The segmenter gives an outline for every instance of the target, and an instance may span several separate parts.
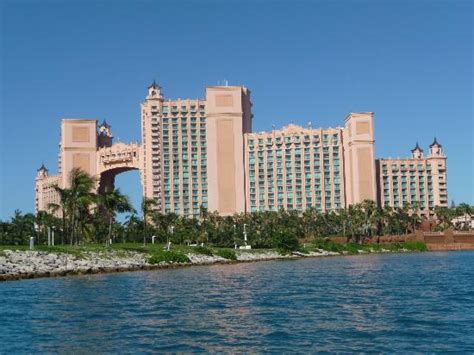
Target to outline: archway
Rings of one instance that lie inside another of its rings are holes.
[[[118,175],[125,172],[136,170],[140,170],[138,168],[130,167],[122,167],[118,168],[115,168],[104,171],[100,174],[99,184],[98,188],[98,192],[99,194],[103,194],[106,192],[112,191],[115,187],[115,182],[117,175]]]

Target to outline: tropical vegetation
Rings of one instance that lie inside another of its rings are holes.
[[[36,237],[36,244],[45,245],[49,237],[55,232],[55,244],[84,245],[90,243],[99,243],[105,245],[112,243],[151,243],[152,236],[156,243],[169,243],[181,245],[194,244],[232,248],[236,245],[245,245],[244,228],[249,242],[253,248],[273,248],[283,250],[296,250],[301,243],[309,243],[333,236],[345,237],[348,243],[362,244],[371,239],[386,235],[399,235],[411,233],[424,221],[417,204],[407,204],[402,208],[380,207],[373,201],[367,200],[337,211],[320,212],[316,209],[310,209],[300,212],[292,210],[266,211],[228,216],[222,216],[201,207],[199,218],[184,217],[173,213],[164,214],[156,211],[156,201],[152,199],[144,199],[141,205],[141,216],[139,216],[127,197],[117,189],[99,194],[93,193],[96,181],[81,170],[75,169],[70,173],[70,183],[68,188],[55,187],[60,198],[57,204],[51,204],[49,212],[42,211],[35,215],[17,210],[9,221],[0,221],[0,244],[18,245],[27,244],[31,236]],[[474,210],[472,206],[464,203],[452,208],[436,207],[434,211],[437,217],[433,222],[432,230],[463,229],[470,228],[469,224],[461,222],[467,216],[469,222]],[[117,214],[127,214],[123,221],[117,220]]]

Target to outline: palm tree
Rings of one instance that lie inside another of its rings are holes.
[[[78,244],[80,240],[78,233],[78,222],[82,222],[81,217],[84,217],[92,204],[96,201],[96,195],[92,191],[96,181],[87,173],[77,168],[72,169],[70,174],[71,208],[71,227],[72,225],[71,243]]]
[[[67,212],[69,210],[70,196],[70,190],[61,188],[59,185],[52,186],[59,196],[59,204],[51,203],[48,206],[48,208],[53,214],[59,210],[61,210],[62,227],[61,240],[61,244],[64,244],[65,238],[68,234],[69,228]]]
[[[421,223],[423,219],[422,218],[419,212],[420,212],[420,209],[421,203],[417,201],[415,201],[410,205],[411,215],[411,225],[412,233],[415,233],[416,231],[416,226]]]
[[[8,244],[8,240],[7,242],[8,237],[8,233],[9,233],[11,228],[11,224],[9,222],[0,220],[0,244]]]
[[[353,242],[360,243],[361,239],[361,235],[363,232],[364,223],[366,222],[366,216],[360,204],[353,204],[348,207],[347,211],[347,215],[348,221],[347,226],[351,234],[351,238],[350,238]]]
[[[434,212],[438,221],[437,229],[443,231],[444,231],[452,227],[452,220],[454,216],[455,212],[455,210],[454,209],[450,209],[446,207],[437,206],[434,208]]]
[[[144,232],[143,223],[143,221],[135,214],[133,213],[128,216],[127,216],[125,221],[126,233],[127,238],[136,242],[140,239]]]
[[[455,227],[456,227],[461,230],[469,230],[471,227],[471,223],[472,217],[474,213],[474,208],[468,204],[466,203],[460,203],[455,209],[454,215],[461,218],[458,218],[459,222],[457,222]]]
[[[379,218],[377,212],[378,212],[377,208],[377,204],[372,200],[368,200],[366,199],[360,204],[361,210],[364,216],[363,233],[364,237],[369,237],[369,238],[373,236],[374,232],[377,228],[378,218]]]
[[[119,189],[114,189],[113,191],[109,191],[100,196],[100,206],[104,209],[106,214],[108,218],[108,234],[106,240],[106,246],[108,246],[112,236],[112,228],[116,213],[135,212],[129,199],[126,195],[122,194]]]
[[[156,200],[152,198],[148,198],[144,197],[141,204],[141,209],[143,216],[144,231],[143,238],[143,244],[146,245],[146,240],[148,232],[148,221],[153,211],[153,207],[157,206],[157,202]]]
[[[62,188],[56,185],[54,188],[58,192],[60,199],[60,204],[51,204],[49,207],[54,210],[61,208],[63,223],[63,233],[65,234],[67,229],[70,244],[77,244],[81,241],[78,232],[79,229],[83,229],[85,220],[88,216],[91,206],[96,200],[96,194],[92,192],[95,185],[95,179],[85,172],[78,168],[75,168],[71,170],[69,177],[69,188]]]
[[[38,239],[37,241],[39,245],[40,241],[41,243],[40,236],[46,232],[46,227],[48,223],[47,224],[48,215],[47,211],[38,211],[35,222],[36,222],[38,228],[37,229],[37,234]]]
[[[34,235],[35,231],[35,216],[30,213],[24,214],[18,209],[14,211],[14,215],[11,220],[9,233],[11,238],[11,244],[22,244],[27,242],[29,237]]]
[[[52,214],[47,212],[48,211],[38,211],[35,222],[36,222],[38,228],[37,231],[38,239],[38,243],[42,242],[41,241],[40,238],[41,234],[44,238],[45,242],[47,238],[48,228],[56,227],[60,226],[59,219]]]

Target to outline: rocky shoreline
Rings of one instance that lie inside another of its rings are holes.
[[[130,271],[160,269],[200,265],[223,264],[283,259],[294,259],[306,257],[317,257],[342,255],[338,253],[321,250],[307,254],[295,253],[288,255],[282,255],[275,251],[262,251],[256,252],[236,251],[237,260],[230,260],[217,256],[210,256],[198,254],[186,254],[190,261],[186,263],[168,262],[161,262],[157,264],[151,264],[147,262],[148,254],[130,251],[124,252],[111,251],[105,252],[85,252],[80,255],[39,251],[20,251],[4,250],[0,255],[0,281],[4,281],[48,277]]]

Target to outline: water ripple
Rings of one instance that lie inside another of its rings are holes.
[[[443,351],[474,352],[474,252],[469,252],[375,255],[224,265],[143,272],[81,276],[0,283],[0,353],[21,352],[82,353],[219,352],[309,352],[319,351],[338,352],[430,352]]]

